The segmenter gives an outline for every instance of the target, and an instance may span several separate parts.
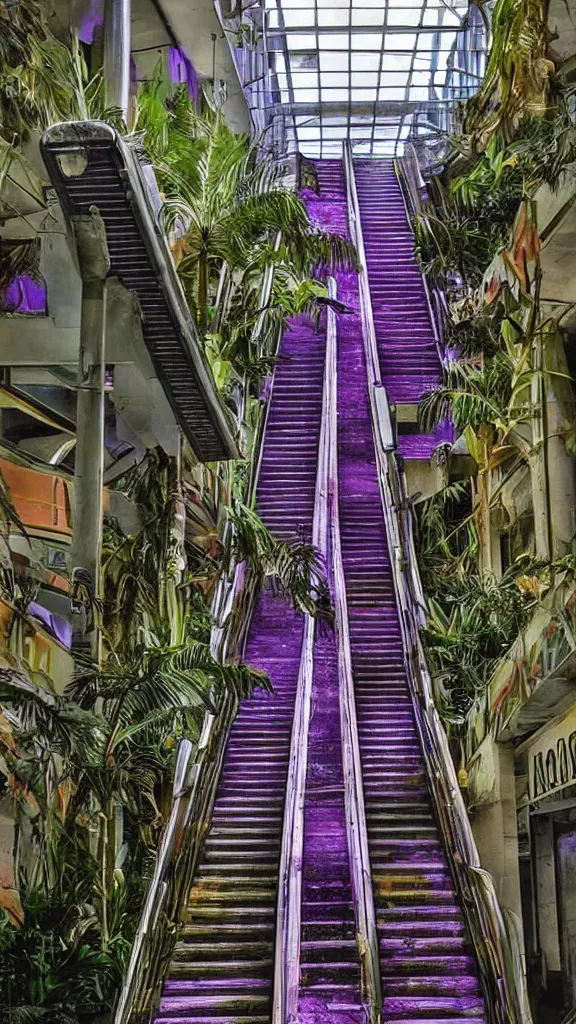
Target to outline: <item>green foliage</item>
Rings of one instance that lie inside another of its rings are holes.
[[[181,279],[202,333],[210,335],[219,363],[228,363],[240,381],[245,371],[257,376],[259,360],[272,356],[284,318],[304,309],[302,288],[307,289],[306,300],[315,294],[307,279],[313,274],[356,260],[354,250],[344,239],[312,229],[304,202],[284,184],[285,168],[264,151],[261,139],[231,131],[221,110],[208,107],[200,117],[183,88],[169,96],[158,69],[152,81],[141,87],[136,126],[153,161],[161,188],[166,197],[164,226],[173,237],[173,247]],[[262,277],[271,266],[275,269],[274,294],[268,308],[259,308]]]
[[[515,567],[499,580],[492,573],[472,574],[440,602],[433,598],[429,599],[429,616],[423,634],[434,684],[437,706],[445,722],[452,728],[462,726],[476,698],[483,693],[498,662],[527,623],[536,602],[522,593],[517,584],[518,569]]]
[[[0,1022],[4,1024],[26,1024],[38,1021],[44,1024],[79,1024],[109,1007],[116,988],[120,982],[124,958],[118,957],[114,948],[104,952],[100,947],[94,917],[87,908],[59,898],[46,897],[44,893],[31,891],[24,904],[24,921],[21,928],[16,928],[5,919],[0,925],[0,991],[1,995]]]
[[[475,134],[478,148],[482,149],[495,131],[499,129],[506,140],[512,138],[519,122],[526,116],[542,116],[546,111],[549,103],[554,66],[547,56],[548,39],[547,4],[541,0],[497,0],[492,13],[491,28],[491,43],[485,75],[479,91],[467,104],[463,131]]]
[[[481,572],[478,567],[478,539],[469,483],[455,483],[417,506],[417,547],[424,588],[428,595],[428,617],[423,636],[434,684],[437,706],[448,728],[457,732],[462,726],[477,697],[484,691],[497,663],[527,623],[535,604],[534,598],[522,591],[517,580],[526,565],[525,557],[499,579],[491,572]]]
[[[58,121],[103,118],[121,127],[122,121],[120,111],[105,107],[103,77],[101,71],[91,76],[86,65],[77,36],[72,34],[69,48],[61,43],[47,28],[47,5],[37,0],[23,0],[8,7],[0,2],[0,64],[2,71],[0,82],[0,133],[9,143],[25,141],[31,130],[41,130]]]
[[[233,562],[246,562],[260,582],[270,578],[281,594],[288,597],[296,609],[313,615],[326,605],[327,590],[319,555],[313,546],[297,540],[289,541],[279,541],[269,531],[256,512],[237,501],[228,511],[229,518],[234,527],[230,534],[231,541],[224,554],[224,565],[228,566]]]
[[[420,420],[423,431],[427,432],[450,416],[459,435],[470,425],[476,432],[484,422],[504,428],[510,423],[511,413],[510,405],[513,393],[514,364],[506,353],[500,352],[490,358],[486,359],[481,367],[462,362],[451,362],[446,370],[444,386],[433,391],[422,400],[420,406]]]

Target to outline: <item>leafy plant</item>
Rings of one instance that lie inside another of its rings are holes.
[[[230,534],[231,541],[224,553],[224,566],[229,567],[232,562],[246,562],[261,583],[270,578],[280,592],[289,598],[297,610],[315,614],[328,603],[326,585],[318,553],[314,547],[296,539],[280,541],[273,537],[256,512],[237,501],[228,511],[229,519],[235,528]]]
[[[471,575],[441,604],[433,598],[429,599],[429,616],[423,634],[433,678],[438,708],[446,723],[453,728],[461,728],[465,723],[467,714],[476,699],[485,689],[498,661],[507,651],[522,629],[526,626],[536,602],[533,597],[522,592],[517,581],[518,570],[515,566],[512,571],[500,579],[490,572]]]
[[[520,121],[526,116],[543,115],[547,110],[551,93],[551,80],[554,73],[554,65],[547,53],[548,40],[547,5],[538,0],[497,0],[492,13],[491,30],[491,43],[485,75],[480,88],[474,97],[468,102],[464,122],[464,132],[474,133],[478,149],[483,149],[494,132],[500,129],[505,139],[512,138]]]
[[[158,70],[152,82],[141,88],[136,126],[152,159],[166,200],[164,224],[173,237],[173,247],[178,267],[203,334],[229,314],[237,289],[245,296],[254,288],[257,294],[267,265],[281,266],[296,281],[325,268],[355,261],[354,249],[340,237],[312,229],[304,203],[282,182],[286,169],[263,151],[262,140],[233,132],[226,123],[222,110],[208,106],[201,117],[182,88],[168,98]],[[280,249],[275,243],[279,233],[282,240]]]
[[[58,121],[73,120],[105,119],[121,127],[123,118],[120,111],[106,108],[102,71],[90,76],[77,36],[72,32],[69,46],[64,45],[48,29],[46,19],[46,5],[38,0],[24,0],[8,6],[0,2],[0,63],[2,67],[2,77],[0,83],[0,133],[9,143],[25,141],[30,131],[43,129]]]

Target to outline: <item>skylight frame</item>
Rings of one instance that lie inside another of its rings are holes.
[[[457,101],[468,98],[477,89],[485,67],[486,40],[482,21],[468,15],[467,0],[263,0],[266,12],[276,11],[275,25],[265,28],[270,56],[282,55],[285,67],[278,80],[283,86],[274,97],[295,140],[295,147],[305,156],[316,157],[335,156],[334,117],[341,120],[339,139],[350,138],[354,148],[368,155],[401,155],[408,134],[412,137],[431,130],[450,130]],[[286,25],[284,14],[288,11],[299,12],[306,24]],[[390,11],[397,23],[401,11],[408,11],[415,24],[389,23]],[[363,24],[358,12],[367,12],[366,21],[376,21],[375,11],[382,11],[382,24]],[[392,118],[396,131],[384,144],[379,128],[390,128]],[[298,52],[309,64],[301,69],[294,68]],[[397,57],[397,66],[386,67],[386,55]],[[363,63],[366,71],[366,86],[359,84]],[[338,24],[325,24],[332,11]],[[398,75],[398,86],[393,85],[391,75]],[[401,72],[402,58],[407,58],[407,66]],[[298,126],[307,128],[299,139]],[[370,139],[363,129],[371,127]],[[360,37],[365,47],[357,48]],[[340,65],[341,70],[326,65]]]

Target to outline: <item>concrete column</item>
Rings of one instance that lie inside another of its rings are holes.
[[[73,533],[71,551],[74,609],[74,628],[73,649],[90,646],[93,658],[99,659],[98,632],[93,603],[101,594],[101,558],[103,498],[105,381],[105,281],[110,265],[104,224],[97,209],[93,206],[89,215],[74,218],[74,227],[82,284],[82,306],[79,359],[79,378],[77,390],[77,420],[75,464]]]
[[[539,944],[542,958],[542,977],[546,988],[546,977],[551,972],[558,975],[561,970],[560,944],[558,922],[556,878],[553,826],[552,816],[538,814],[534,823],[534,853],[536,864],[536,896]]]
[[[493,877],[500,902],[503,908],[515,915],[521,930],[522,911],[519,866],[514,761],[514,752],[511,745],[496,743],[494,753],[496,767],[498,800],[474,812],[471,822],[482,865]]]
[[[567,454],[564,441],[560,435],[567,430],[567,422],[562,413],[560,403],[550,388],[547,405],[548,446],[547,457],[548,479],[550,495],[552,545],[554,558],[562,557],[571,551],[574,534],[576,499],[576,461],[574,457]]]
[[[547,465],[548,457],[547,432],[548,432],[547,417],[546,389],[542,377],[543,370],[542,349],[540,341],[533,345],[533,357],[535,374],[531,386],[532,420],[532,448],[529,461],[530,465],[534,521],[536,558],[548,561],[552,557],[550,499]]]
[[[564,986],[564,998],[566,1006],[573,1006],[576,1002],[576,827],[574,830],[560,834],[557,841],[557,860],[562,940],[562,962]]]
[[[131,7],[130,0],[105,0],[103,44],[103,62],[106,106],[120,108],[127,123],[128,120],[130,81],[131,29]]]

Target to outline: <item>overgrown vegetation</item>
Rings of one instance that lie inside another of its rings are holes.
[[[277,541],[255,512],[248,482],[262,407],[260,391],[274,364],[279,339],[291,316],[306,314],[317,320],[327,293],[323,278],[330,268],[355,261],[354,251],[344,240],[312,229],[303,203],[284,183],[284,169],[263,153],[261,142],[232,132],[214,101],[197,110],[184,89],[166,87],[159,69],[152,82],[141,89],[129,144],[146,148],[164,198],[161,220],[217,384],[234,417],[247,462],[235,465],[196,466],[185,446],[178,461],[155,448],[115,486],[131,502],[139,524],[128,533],[110,516],[104,521],[103,602],[93,604],[103,635],[103,664],[86,663],[66,686],[30,670],[17,643],[0,675],[0,752],[16,815],[15,879],[18,893],[0,888],[0,1021],[79,1024],[108,1019],[126,964],[169,803],[176,748],[181,738],[196,739],[206,710],[231,716],[238,699],[271,683],[259,672],[238,662],[222,664],[210,652],[211,602],[218,582],[241,564],[246,567],[250,595],[267,584],[299,610],[331,617],[317,551],[299,540]],[[126,130],[117,111],[105,111],[101,72],[91,76],[76,38],[66,47],[49,32],[44,5],[32,0],[5,8],[0,2],[0,57],[0,135],[11,144],[26,145],[31,133],[59,120],[103,118]],[[13,573],[7,538],[10,523],[22,528],[5,487],[0,487],[0,564],[5,595]],[[30,594],[22,594],[15,620],[23,631]],[[234,635],[240,624],[232,615],[225,626]]]
[[[260,379],[271,370],[279,337],[290,316],[318,312],[317,298],[327,299],[327,291],[321,279],[324,271],[355,261],[355,251],[344,239],[312,228],[304,202],[282,183],[286,170],[272,155],[266,155],[264,140],[232,132],[219,108],[207,102],[201,116],[182,87],[169,96],[159,73],[140,92],[135,126],[153,162],[164,198],[164,224],[172,240],[173,254],[217,381],[245,428],[253,427],[251,409]],[[269,295],[262,294],[263,281],[273,271]]]
[[[103,118],[122,126],[122,117],[120,111],[107,109],[105,105],[102,70],[91,76],[77,38],[73,33],[68,47],[59,41],[49,29],[49,5],[43,0],[23,0],[18,3],[0,3],[0,65],[2,72],[0,79],[0,135],[11,144],[26,142],[31,131],[40,130],[57,121]]]
[[[537,602],[538,588],[524,586],[531,573],[550,573],[538,555],[534,535],[525,538],[520,556],[499,575],[492,569],[491,534],[493,516],[505,517],[502,497],[511,482],[544,466],[549,435],[548,410],[550,395],[561,412],[563,436],[571,453],[575,413],[573,389],[565,354],[561,317],[549,315],[541,302],[542,278],[535,194],[542,184],[555,191],[572,178],[576,161],[576,123],[570,65],[556,67],[551,59],[545,5],[531,0],[498,0],[493,11],[491,48],[486,75],[478,94],[463,107],[460,133],[450,139],[441,171],[430,183],[429,198],[415,218],[417,249],[424,270],[445,298],[445,341],[457,355],[448,365],[443,386],[422,401],[421,422],[427,430],[450,414],[475,468],[467,484],[456,483],[418,507],[419,552],[431,612],[424,635],[442,714],[449,725],[463,727],[468,711],[486,687],[498,661],[525,626]]]

